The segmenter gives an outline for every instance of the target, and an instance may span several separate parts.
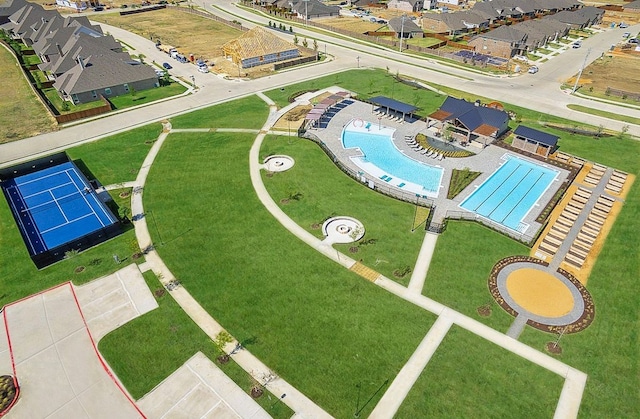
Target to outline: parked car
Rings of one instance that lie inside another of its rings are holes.
[[[630,37],[631,36],[630,32],[626,32],[623,34],[623,38],[626,39]]]
[[[540,69],[536,66],[532,66],[528,69],[528,73],[533,74],[537,73],[539,70]]]
[[[169,63],[165,62],[162,64],[163,68],[164,68],[168,70],[172,69],[172,67]]]
[[[580,48],[582,44],[583,43],[579,40],[577,41],[576,41],[572,44],[572,48]]]
[[[95,7],[92,9],[96,12],[103,11],[104,9],[104,7],[102,6],[98,6],[96,7]]]
[[[628,43],[637,44],[639,43],[639,40],[635,38],[631,39],[630,39],[627,41]]]
[[[209,73],[209,70],[207,66],[198,66],[198,71],[202,73]]]
[[[623,22],[620,22],[619,24],[619,28],[625,29],[623,28],[628,28],[629,25]]]

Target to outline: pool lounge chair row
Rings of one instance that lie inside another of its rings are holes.
[[[627,178],[627,174],[623,172],[614,171],[605,186],[606,190],[614,194],[619,194],[621,193]]]
[[[588,200],[591,196],[592,192],[584,188],[578,188],[574,193],[558,218],[551,227],[540,243],[539,249],[550,256],[555,256],[559,247],[564,240],[577,219],[584,209]]]
[[[564,260],[566,263],[579,269],[583,267],[584,263],[608,216],[612,207],[614,202],[611,198],[601,195],[594,206],[591,210],[587,218],[573,242]]]
[[[603,177],[605,173],[607,168],[604,166],[594,163],[585,177],[585,182],[595,186],[599,184]]]

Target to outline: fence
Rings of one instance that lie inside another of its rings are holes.
[[[109,112],[113,109],[109,101],[107,100],[101,95],[100,98],[103,102],[103,106],[88,109],[71,113],[59,115],[54,115],[55,119],[59,124],[73,121],[89,117],[98,115]],[[46,103],[50,103],[48,99]]]
[[[636,101],[640,101],[640,93],[629,92],[621,90],[608,87],[607,88],[604,94],[613,96],[620,97],[624,99],[632,99]]]
[[[430,208],[434,206],[433,199],[425,198],[410,193],[404,192],[377,181],[377,179],[369,177],[363,172],[359,172],[352,169],[343,164],[325,143],[315,135],[311,133],[299,131],[299,135],[303,138],[308,139],[319,145],[324,152],[328,155],[335,165],[348,175],[359,182],[367,184],[373,190],[382,194],[405,202]]]
[[[119,13],[121,16],[135,14],[141,13],[149,11],[158,10],[166,8],[166,5],[162,4],[164,5],[158,5],[143,7],[141,8],[131,9],[124,11],[120,11]]]

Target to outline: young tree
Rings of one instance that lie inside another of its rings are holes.
[[[294,35],[293,42],[296,46],[298,45],[299,41],[298,37],[296,36],[298,35]]]
[[[308,48],[308,42],[307,38],[304,38],[302,42],[302,44],[304,48]]]

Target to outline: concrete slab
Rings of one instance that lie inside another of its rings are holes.
[[[157,303],[136,264],[131,264],[112,274],[75,288],[77,298],[83,312],[85,319],[93,338],[97,342],[108,333],[135,318],[158,307]]]
[[[116,382],[100,357],[85,323],[71,283],[66,283],[55,288],[6,306],[4,310],[7,341],[14,360],[15,373],[21,388],[20,398],[7,417],[16,418],[128,418],[144,417],[137,407]]]
[[[270,418],[266,411],[220,370],[203,354],[198,352],[181,367],[168,377],[152,391],[139,400],[138,404],[150,418],[191,418],[195,417],[216,419],[225,418]]]

